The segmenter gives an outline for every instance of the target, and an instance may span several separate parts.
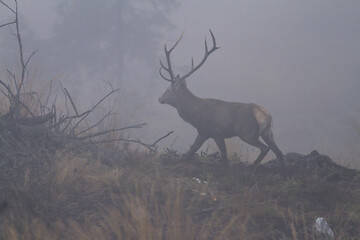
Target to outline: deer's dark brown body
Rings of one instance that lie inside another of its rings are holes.
[[[260,149],[261,153],[255,161],[254,165],[260,163],[270,149],[274,152],[284,168],[284,161],[282,153],[276,144],[273,138],[272,127],[272,116],[262,107],[253,103],[247,103],[227,102],[215,99],[203,99],[196,96],[186,87],[186,78],[198,69],[206,60],[209,55],[218,48],[215,41],[214,36],[210,30],[213,42],[213,48],[209,50],[205,41],[205,55],[201,62],[195,67],[192,62],[192,70],[182,77],[178,75],[175,77],[172,71],[170,57],[170,53],[176,47],[181,37],[170,50],[167,50],[165,45],[165,52],[168,66],[166,68],[161,61],[160,75],[166,80],[171,82],[171,86],[166,91],[159,99],[159,103],[168,104],[176,108],[181,118],[185,121],[189,123],[197,129],[198,135],[194,143],[190,148],[186,155],[193,155],[207,139],[213,138],[218,146],[223,159],[226,160],[226,153],[225,138],[228,138],[237,136],[245,142]],[[169,73],[170,78],[166,78],[161,71],[163,69]],[[264,140],[265,144],[260,141],[260,137]]]

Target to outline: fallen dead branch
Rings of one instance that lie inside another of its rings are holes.
[[[105,131],[97,132],[93,134],[88,135],[80,137],[72,137],[75,139],[82,140],[91,138],[96,137],[102,135],[108,134],[109,133],[116,132],[128,129],[135,128],[140,128],[146,125],[146,123],[141,123],[143,124],[139,124],[125,127],[120,128],[110,129]]]
[[[141,145],[149,150],[151,151],[149,152],[155,153],[157,150],[157,143],[171,135],[173,132],[172,130],[165,135],[159,138],[152,143],[151,144],[147,144],[143,142],[139,139],[128,139],[122,138],[110,139],[98,141],[94,141],[93,143],[101,143],[118,142],[124,142],[135,143]]]

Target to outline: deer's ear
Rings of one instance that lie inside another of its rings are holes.
[[[183,87],[185,85],[186,87],[186,83],[185,79],[182,79],[178,74],[175,78],[174,83],[175,87],[178,88]]]
[[[175,78],[175,81],[174,82],[178,84],[182,84],[185,83],[185,79],[180,78],[180,77],[178,74]]]

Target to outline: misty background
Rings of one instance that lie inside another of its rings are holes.
[[[38,47],[39,51],[29,66],[39,82],[59,80],[69,89],[79,106],[85,107],[95,102],[108,91],[110,85],[121,88],[121,92],[111,106],[119,111],[119,122],[125,124],[147,122],[146,128],[129,132],[130,136],[139,137],[146,141],[150,141],[172,130],[176,132],[162,144],[183,152],[193,143],[197,132],[194,128],[180,119],[175,109],[167,105],[160,105],[157,100],[169,84],[158,75],[159,59],[164,59],[163,44],[172,45],[184,31],[183,39],[172,54],[173,70],[181,75],[189,71],[192,56],[196,64],[203,56],[205,35],[210,41],[209,28],[213,31],[220,49],[213,53],[202,67],[187,80],[189,89],[199,97],[241,102],[254,102],[265,107],[273,115],[275,139],[283,152],[298,152],[306,154],[315,149],[344,163],[359,167],[360,143],[353,122],[360,121],[360,1],[309,0],[303,1],[201,0],[110,0],[106,1],[94,0],[41,0],[19,1],[20,24],[26,56]],[[12,27],[0,28],[0,77],[5,74],[6,68],[15,69],[18,65],[18,50]],[[0,24],[13,20],[11,12],[2,7],[0,11]],[[254,150],[251,146],[228,144],[229,151],[238,151],[244,147]]]

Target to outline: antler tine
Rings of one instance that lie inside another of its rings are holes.
[[[162,68],[167,71],[168,71],[168,68],[164,66],[164,65],[160,59],[160,63],[161,67]]]
[[[213,42],[213,44],[216,48],[216,49],[220,48],[216,46],[216,42],[213,32],[212,33],[211,29],[209,29]]]
[[[159,73],[160,75],[163,79],[172,83],[173,81],[170,79],[165,77],[162,73],[162,71],[163,67],[160,67],[159,69]]]
[[[193,58],[192,61],[192,67],[190,72],[184,75],[181,79],[186,79],[188,77],[197,70],[204,64],[207,59],[209,55],[219,48],[216,44],[216,41],[214,35],[210,29],[209,30],[212,38],[213,44],[213,46],[209,51],[206,39],[206,36],[205,39],[205,54],[203,58],[200,63],[196,66],[194,68]]]
[[[160,75],[163,79],[172,83],[173,81],[170,79],[165,77],[162,73],[162,69],[163,69],[169,73],[170,75],[169,70],[167,67],[166,68],[160,59],[160,63],[161,67],[159,69],[159,73]],[[166,50],[166,45],[165,48]]]
[[[205,36],[205,55],[208,51],[207,40]]]
[[[167,62],[167,67],[165,67],[163,63],[160,60],[161,67],[159,71],[160,74],[162,78],[173,83],[175,78],[174,75],[171,65],[170,55],[172,51],[173,51],[180,41],[182,39],[184,32],[183,32],[179,38],[172,47],[168,50],[167,51],[166,42],[164,45],[164,49]],[[168,72],[170,76],[170,79],[163,76],[162,71],[161,73],[161,68],[162,68]]]
[[[168,51],[166,47],[166,43],[164,46],[165,54],[167,62],[168,67],[164,67],[164,66],[161,61],[160,61],[162,68],[163,68],[169,73],[171,81],[172,83],[174,80],[174,76],[171,65],[170,54],[173,48],[172,48]]]
[[[181,35],[174,45],[170,48],[169,52],[170,52],[175,48],[182,38],[184,34],[184,30]]]

